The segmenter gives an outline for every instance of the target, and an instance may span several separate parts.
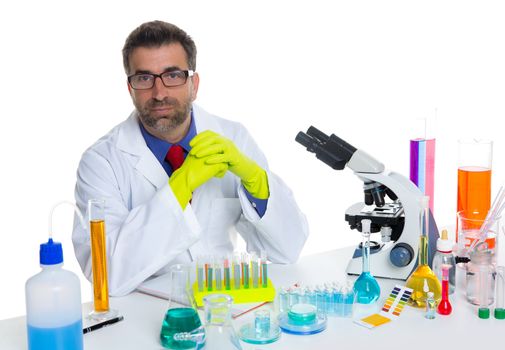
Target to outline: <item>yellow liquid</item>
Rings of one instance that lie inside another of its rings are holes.
[[[105,240],[105,224],[103,220],[99,220],[95,221],[90,221],[91,241],[92,263],[93,280],[94,302],[94,310],[97,312],[105,312],[109,311],[108,287]]]
[[[406,287],[411,288],[413,291],[408,303],[414,307],[426,307],[427,292],[424,292],[425,280],[428,286],[429,291],[434,293],[434,298],[438,303],[441,299],[441,294],[442,290],[441,283],[428,265],[428,237],[421,234],[420,241],[418,262],[418,266],[416,269],[407,280]]]

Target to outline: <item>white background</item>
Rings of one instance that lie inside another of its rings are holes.
[[[122,65],[121,49],[127,35],[142,22],[159,19],[175,23],[193,36],[198,48],[197,69],[202,80],[197,102],[211,113],[242,122],[252,133],[269,158],[270,167],[288,183],[309,220],[311,235],[302,254],[308,254],[349,245],[359,240],[358,234],[349,230],[344,219],[345,208],[362,199],[361,183],[349,169],[336,173],[294,141],[297,132],[313,125],[328,133],[333,133],[371,154],[391,169],[409,175],[409,137],[420,136],[415,130],[417,118],[431,117],[438,111],[435,212],[440,227],[455,223],[456,195],[457,139],[464,137],[487,138],[494,140],[493,196],[504,179],[505,163],[502,119],[505,115],[505,13],[500,1],[252,1],[136,1],[115,2],[22,1],[0,6],[0,153],[1,234],[0,249],[0,319],[24,314],[24,281],[38,271],[38,245],[47,238],[47,217],[52,204],[63,199],[73,200],[76,169],[82,152],[97,139],[126,118],[132,109]],[[54,236],[64,244],[65,266],[80,275],[84,301],[90,300],[90,287],[78,268],[70,238],[72,209],[62,207],[54,215]]]

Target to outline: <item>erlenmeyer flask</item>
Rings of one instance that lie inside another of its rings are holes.
[[[160,336],[161,343],[165,348],[172,349],[202,349],[205,343],[205,336],[181,339],[174,339],[175,333],[190,333],[202,326],[201,323],[193,296],[190,289],[190,282],[189,278],[190,270],[190,266],[178,264],[170,267],[170,295],[169,306],[163,321]]]
[[[231,323],[231,306],[233,302],[233,298],[228,295],[222,294],[214,294],[203,297],[205,313],[205,323],[206,339],[205,350],[241,350],[242,348]]]

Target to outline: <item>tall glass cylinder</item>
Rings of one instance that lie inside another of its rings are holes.
[[[493,142],[488,140],[472,140],[459,140],[458,145],[458,179],[457,202],[457,212],[465,211],[468,219],[484,220],[491,206],[491,178],[492,162]],[[456,238],[458,241],[458,234]]]
[[[106,242],[105,219],[105,200],[101,199],[90,199],[88,202],[88,211],[90,232],[92,267],[92,273],[94,305],[94,309],[90,315],[91,318],[101,320],[116,316],[117,312],[110,309],[109,303],[107,265]]]

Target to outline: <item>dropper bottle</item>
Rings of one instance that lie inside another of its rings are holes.
[[[418,256],[418,266],[408,279],[405,287],[411,288],[413,291],[409,300],[409,305],[425,309],[427,296],[424,290],[424,284],[426,283],[434,298],[437,303],[441,300],[441,283],[428,264],[428,250],[429,218],[429,197],[424,195],[421,199],[420,226],[420,236]]]

